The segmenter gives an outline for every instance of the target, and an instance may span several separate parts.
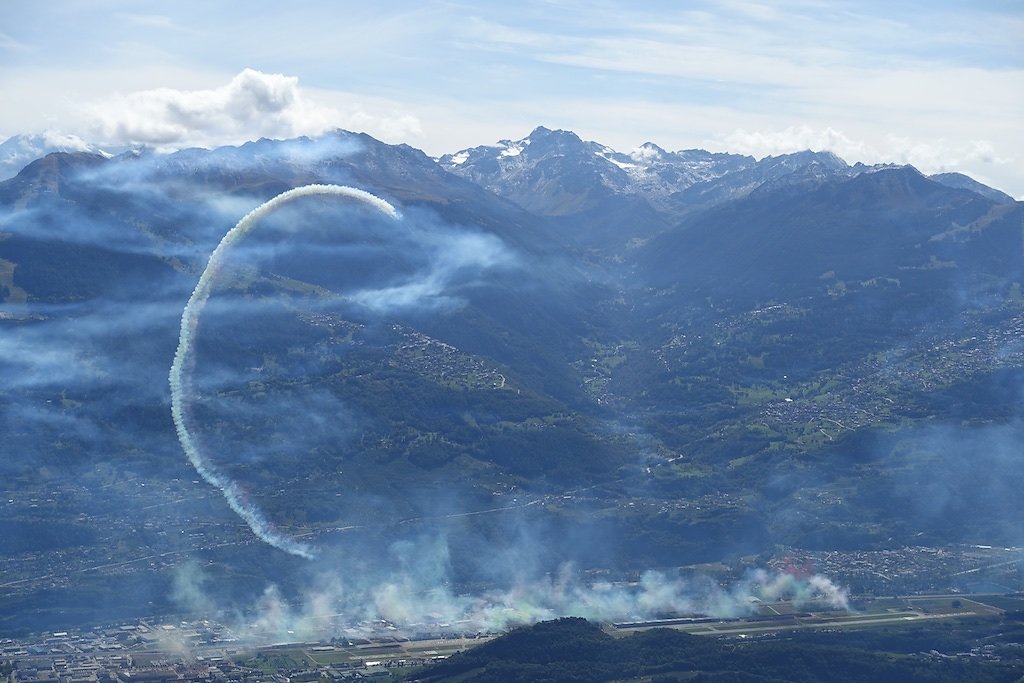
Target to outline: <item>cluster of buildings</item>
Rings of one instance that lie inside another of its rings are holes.
[[[484,359],[462,352],[458,348],[417,331],[395,324],[391,329],[402,339],[395,347],[394,355],[387,362],[392,366],[415,371],[422,376],[439,383],[448,383],[468,389],[506,389],[506,378],[498,369]]]
[[[253,544],[252,536],[234,515],[221,509],[214,492],[197,481],[178,479],[157,483],[130,473],[109,476],[92,471],[77,481],[65,479],[48,483],[30,492],[14,489],[8,490],[0,501],[4,516],[11,520],[37,520],[67,537],[47,541],[48,534],[37,533],[21,542],[18,534],[33,534],[12,524],[5,551],[0,558],[0,587],[8,597],[37,594],[40,590],[63,589],[76,584],[82,575],[112,577],[153,574],[178,566],[185,557],[193,557],[206,548]],[[125,514],[125,500],[137,501],[130,514]]]
[[[163,624],[149,618],[135,623],[71,632],[55,632],[23,639],[0,639],[0,663],[12,668],[7,683],[308,683],[316,681],[336,681],[362,677],[377,671],[425,665],[465,646],[467,639],[453,636],[421,641],[375,632],[364,637],[336,638],[328,642],[254,646],[223,625],[209,620]]]
[[[852,593],[877,595],[908,594],[932,591],[973,591],[1010,593],[1024,590],[1024,549],[973,545],[937,548],[922,546],[905,547],[891,550],[812,551],[804,550],[787,550],[769,561],[769,566],[780,571],[792,571],[794,567],[803,568],[829,576],[835,582],[849,588]]]
[[[893,398],[908,390],[927,391],[952,384],[979,373],[1000,367],[1019,367],[1024,365],[1024,316],[1017,315],[994,324],[981,326],[970,336],[957,339],[941,339],[883,354],[875,354],[846,367],[839,368],[831,387],[799,386],[793,388],[793,396],[769,403],[763,408],[761,416],[772,427],[778,429],[802,428],[808,424],[815,424],[827,434],[832,435],[892,419],[900,407]]]
[[[0,641],[0,658],[14,664],[10,683],[159,683],[163,681],[260,681],[260,678],[233,676],[235,668],[225,657],[236,639],[221,626],[210,622],[175,625],[151,625],[145,621],[135,624],[111,626],[76,632],[57,632],[24,640],[7,639]],[[216,654],[205,657],[193,653],[215,650]]]

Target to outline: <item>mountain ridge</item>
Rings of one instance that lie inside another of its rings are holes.
[[[551,164],[554,157],[573,158],[578,170],[583,167],[612,191],[641,197],[657,209],[680,209],[679,194],[689,192],[685,198],[689,202],[724,192],[721,188],[689,190],[694,186],[707,184],[723,176],[757,167],[758,171],[747,173],[747,183],[733,183],[728,194],[734,198],[759,185],[756,178],[773,179],[817,162],[824,169],[854,174],[876,170],[892,164],[865,165],[859,162],[852,167],[832,152],[806,150],[758,159],[748,155],[693,149],[668,151],[649,140],[625,154],[599,142],[585,141],[572,131],[548,128],[540,125],[524,138],[500,140],[492,145],[482,145],[444,154],[433,159],[445,169],[507,198],[517,196],[539,182],[525,177],[537,163]],[[0,144],[0,177],[13,177],[30,162],[54,152],[88,152],[109,157],[114,155],[76,137],[48,133],[15,135]],[[1012,197],[959,172],[935,173],[932,178],[947,185],[986,194],[988,198],[1003,202],[1014,201]],[[536,203],[531,206],[536,211],[558,215],[586,209],[588,201],[581,199],[577,203],[559,207]],[[264,139],[209,150],[239,149],[275,141]],[[115,149],[117,155],[152,154],[145,148]],[[321,141],[335,135],[360,136],[340,130],[320,136]],[[195,153],[204,148],[178,150],[166,154]],[[310,138],[296,138],[291,142],[299,143]],[[394,147],[414,148],[401,144]]]
[[[193,551],[258,593],[266,582],[295,587],[293,559],[256,544],[210,488],[199,483],[176,443],[165,388],[183,306],[223,234],[257,204],[307,182],[353,184],[399,204],[401,223],[379,225],[356,208],[315,199],[270,216],[233,253],[202,323],[192,420],[225,471],[287,532],[319,542],[357,576],[442,553],[417,545],[436,531],[445,559],[438,561],[443,580],[516,582],[520,558],[552,577],[564,561],[587,570],[637,571],[765,555],[780,547],[885,552],[912,544],[1016,547],[1023,473],[1014,458],[1023,381],[1024,258],[1019,250],[1024,205],[949,186],[908,167],[851,167],[831,155],[808,152],[754,161],[686,152],[681,163],[743,166],[686,189],[663,206],[605,184],[630,175],[576,135],[543,133],[510,160],[521,165],[521,191],[539,182],[534,212],[447,169],[414,148],[338,132],[318,139],[263,140],[215,150],[48,155],[0,185],[0,432],[11,456],[0,461],[11,487],[2,519],[10,529],[38,529],[40,519],[91,533],[17,536],[8,625],[31,613],[54,616],[51,572],[64,586],[95,579],[115,593],[121,567],[144,585],[149,571],[168,574]],[[853,577],[891,591],[903,583]],[[498,562],[482,550],[513,546]],[[133,557],[155,557],[153,567],[125,563]],[[80,538],[72,560],[64,539]],[[669,154],[650,145],[638,157]]]

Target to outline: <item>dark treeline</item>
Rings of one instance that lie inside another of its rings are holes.
[[[841,681],[859,683],[974,681],[978,682],[1017,681],[1020,675],[1019,662],[996,662],[965,658],[941,659],[902,656],[842,645],[786,641],[774,642],[739,642],[694,636],[666,629],[656,629],[617,639],[584,619],[565,618],[520,629],[489,643],[459,654],[415,674],[415,680],[432,683],[448,681],[501,681],[509,683],[555,683],[642,680],[663,683],[678,681],[741,681],[745,683]]]

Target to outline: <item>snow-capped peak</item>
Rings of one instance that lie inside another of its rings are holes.
[[[514,157],[520,155],[525,148],[530,144],[531,140],[527,138],[519,141],[501,141],[505,146],[503,150],[499,153],[498,157]]]
[[[596,142],[583,140],[573,132],[539,126],[526,137],[518,140],[502,139],[495,144],[466,149],[440,157],[438,161],[449,171],[473,181],[526,207],[531,207],[564,182],[573,183],[582,173],[594,178],[610,193],[644,198],[657,208],[670,208],[679,192],[693,185],[711,180],[753,162],[752,158],[726,154],[715,155],[705,152],[672,153],[649,141],[626,154]],[[568,197],[575,195],[567,191],[554,211],[566,211],[576,206]]]
[[[665,153],[663,149],[651,142],[646,142],[630,152],[629,156],[639,162],[649,162],[661,159]]]
[[[72,134],[67,134],[45,129],[42,133],[14,135],[0,144],[0,180],[15,176],[26,166],[33,161],[49,154],[57,152],[84,152],[103,155],[108,158],[112,155]]]

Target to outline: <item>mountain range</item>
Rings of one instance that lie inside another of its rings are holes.
[[[852,167],[830,152],[802,152],[757,160],[749,156],[693,150],[669,152],[648,141],[627,155],[595,142],[585,142],[571,132],[540,127],[521,140],[503,140],[496,145],[472,148],[439,157],[438,161],[447,171],[472,181],[534,213],[568,219],[590,226],[579,238],[589,239],[589,233],[605,231],[635,239],[635,231],[622,231],[621,224],[628,217],[650,230],[677,222],[682,216],[725,202],[740,199],[759,189],[763,192],[788,184],[811,187],[827,179],[848,178],[893,167],[856,165]],[[932,179],[947,186],[973,190],[999,203],[1013,203],[1012,198],[958,173],[933,175]]]
[[[16,529],[3,562],[11,586],[0,625],[56,623],[55,604],[70,604],[93,616],[99,600],[115,614],[166,608],[185,558],[200,558],[215,574],[207,582],[225,594],[256,595],[270,581],[294,588],[300,562],[258,543],[181,453],[170,418],[167,378],[185,302],[220,238],[249,210],[286,189],[310,183],[353,184],[395,204],[404,218],[392,228],[354,207],[316,200],[280,211],[236,247],[201,325],[189,418],[214,462],[286,534],[312,539],[358,575],[382,574],[382,567],[444,565],[444,580],[462,586],[515,580],[522,571],[542,574],[567,561],[593,571],[675,567],[771,553],[777,549],[866,550],[963,543],[1021,545],[1021,400],[1024,395],[1024,204],[958,173],[925,176],[910,166],[851,166],[828,151],[763,158],[644,145],[627,154],[542,126],[526,137],[431,158],[419,150],[341,131],[315,139],[264,140],[210,150],[57,151],[27,163],[0,186],[0,398],[6,528]],[[46,141],[20,137],[0,149],[12,165],[47,150]]]

